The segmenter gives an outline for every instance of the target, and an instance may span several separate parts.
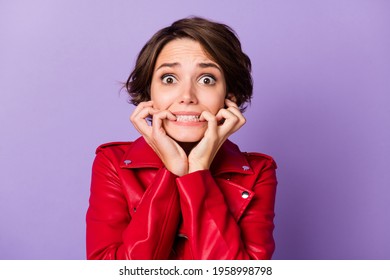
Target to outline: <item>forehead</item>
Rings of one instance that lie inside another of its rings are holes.
[[[159,54],[156,61],[156,67],[158,67],[158,64],[169,62],[189,62],[193,61],[210,62],[210,61],[215,62],[215,60],[209,55],[207,53],[199,42],[188,38],[184,38],[180,39],[175,39],[167,43],[163,48]]]

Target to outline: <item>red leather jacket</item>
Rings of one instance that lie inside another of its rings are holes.
[[[87,259],[271,259],[275,246],[273,236],[274,201],[277,181],[275,174],[276,165],[272,158],[266,155],[257,153],[241,153],[236,145],[227,140],[219,150],[210,169],[195,172],[179,177],[167,170],[159,158],[142,137],[133,142],[111,143],[99,146],[93,166],[90,202],[86,217],[87,225]]]

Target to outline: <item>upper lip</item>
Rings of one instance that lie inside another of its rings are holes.
[[[180,115],[195,116],[199,116],[202,114],[198,112],[188,111],[175,111],[177,112],[172,112],[172,114],[174,114],[176,116]]]

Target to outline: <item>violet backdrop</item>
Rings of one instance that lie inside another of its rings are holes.
[[[132,140],[139,136],[127,119],[134,107],[127,103],[126,93],[120,93],[121,83],[126,80],[140,49],[153,33],[177,19],[192,15],[201,16],[228,24],[238,33],[245,51],[253,62],[254,99],[246,114],[248,122],[232,139],[245,151],[258,151],[272,155],[278,163],[278,187],[275,225],[276,252],[273,259],[390,259],[390,2],[385,0],[317,0],[182,1],[176,0],[154,1],[74,1],[10,1],[0,0],[0,259],[85,259],[85,214],[88,204],[91,167],[96,147],[103,142]]]

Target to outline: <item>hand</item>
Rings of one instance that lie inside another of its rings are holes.
[[[186,154],[177,142],[167,135],[162,125],[164,119],[176,120],[176,117],[170,112],[166,110],[161,111],[153,108],[153,104],[152,100],[147,102],[141,102],[136,108],[132,114],[130,119],[134,126],[140,133],[162,161],[167,169],[178,176],[182,176],[188,173],[188,159]],[[149,115],[153,117],[152,126],[147,123],[146,119]]]
[[[228,137],[239,129],[245,124],[246,120],[239,109],[236,103],[225,98],[225,103],[228,109],[221,109],[216,116],[206,111],[202,112],[199,120],[206,120],[208,123],[208,127],[202,140],[193,148],[188,157],[189,165],[189,173],[201,170],[209,169],[210,166],[215,156],[219,149]],[[222,125],[218,125],[222,120],[223,120]]]

